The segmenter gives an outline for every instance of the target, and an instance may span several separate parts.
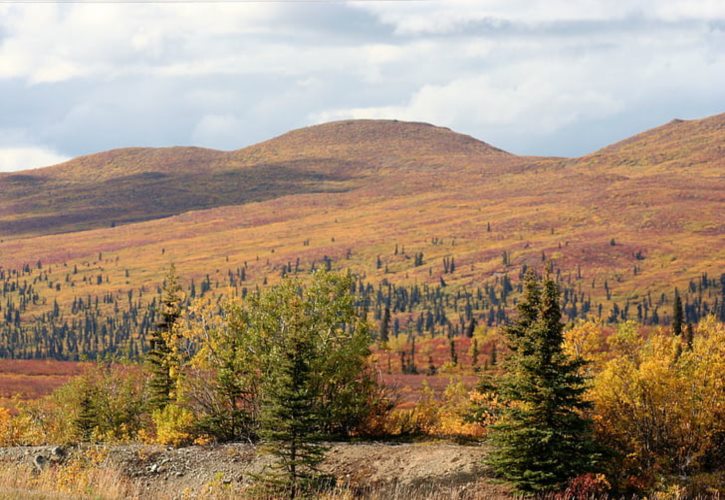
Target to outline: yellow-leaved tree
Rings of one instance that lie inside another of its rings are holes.
[[[676,475],[682,477],[715,468],[725,453],[725,326],[709,316],[697,326],[691,347],[681,338],[662,328],[645,340],[626,324],[609,339],[610,357],[596,377],[590,394],[595,406],[595,421],[599,438],[618,453],[619,460],[616,468],[623,483],[629,477],[637,477],[640,484],[628,486],[650,487],[663,476]]]

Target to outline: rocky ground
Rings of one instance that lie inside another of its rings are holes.
[[[87,457],[98,466],[116,470],[133,485],[133,489],[141,498],[196,498],[215,495],[221,491],[232,497],[272,464],[271,458],[250,444],[233,444],[217,446],[198,446],[175,449],[161,446],[140,444],[105,447],[75,447],[64,449],[49,447],[28,447],[0,448],[0,468],[50,470]],[[331,445],[322,469],[335,477],[339,486],[350,496],[390,498],[506,498],[506,490],[487,479],[482,463],[486,450],[480,445],[463,445],[447,442],[420,442],[416,443],[335,443]]]

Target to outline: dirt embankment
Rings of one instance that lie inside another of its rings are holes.
[[[250,444],[228,444],[230,445],[173,449],[153,445],[91,446],[63,449],[48,447],[28,447],[0,448],[0,465],[6,472],[15,470],[20,475],[30,473],[36,477],[56,473],[64,467],[82,462],[91,463],[93,467],[112,471],[127,484],[125,496],[141,498],[198,498],[215,497],[232,498],[241,497],[245,486],[272,464],[272,459]],[[340,496],[370,498],[508,498],[506,489],[487,478],[482,463],[486,452],[484,447],[477,445],[462,445],[446,442],[422,442],[401,444],[379,443],[332,443],[321,470],[336,477]],[[13,492],[18,493],[16,484]]]

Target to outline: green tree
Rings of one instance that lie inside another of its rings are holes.
[[[175,376],[172,352],[173,332],[174,325],[181,314],[182,298],[182,291],[174,264],[171,264],[164,281],[160,306],[160,319],[151,334],[149,351],[146,356],[147,367],[150,373],[149,382],[149,403],[152,409],[162,409],[171,401],[175,387]]]
[[[78,413],[75,419],[74,424],[76,430],[81,441],[87,442],[92,438],[93,432],[97,425],[97,413],[94,407],[94,398],[92,393],[92,389],[88,387],[84,387],[78,406]]]
[[[677,289],[675,289],[675,295],[673,305],[673,313],[672,328],[673,334],[677,336],[681,336],[683,331],[684,316],[682,302],[681,298]]]
[[[278,469],[282,469],[282,474],[268,475],[266,479],[283,486],[288,493],[289,498],[295,498],[302,492],[314,487],[319,474],[317,467],[324,457],[326,449],[321,443],[320,420],[320,389],[312,372],[312,362],[315,350],[311,336],[297,326],[289,324],[284,327],[290,327],[283,340],[284,344],[278,346],[270,355],[270,361],[274,363],[274,369],[269,370],[264,385],[261,419],[261,436],[265,441],[267,447],[278,460]]]
[[[489,463],[497,474],[514,484],[517,489],[526,492],[539,492],[561,488],[570,479],[594,468],[597,456],[590,431],[590,422],[580,413],[590,405],[582,399],[586,384],[580,370],[585,361],[569,359],[562,350],[563,336],[558,286],[549,277],[542,283],[531,270],[525,277],[524,294],[518,305],[518,319],[505,331],[511,354],[506,361],[507,371],[499,387],[500,394],[506,406],[499,423],[493,426],[491,439],[494,447]]]
[[[316,469],[325,452],[319,441],[321,437],[347,435],[364,424],[378,406],[381,392],[370,372],[368,362],[371,339],[369,326],[355,311],[351,277],[325,272],[316,272],[306,287],[297,279],[286,279],[280,284],[250,299],[247,305],[249,313],[247,327],[253,331],[254,350],[259,353],[261,403],[260,434],[268,447],[279,459],[279,470],[274,482],[285,482],[291,495],[296,495],[317,478]]]
[[[386,343],[389,339],[390,326],[391,320],[391,315],[389,307],[386,306],[384,310],[383,316],[380,323],[380,328],[379,339],[381,343]]]

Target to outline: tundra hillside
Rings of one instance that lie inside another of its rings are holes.
[[[344,121],[305,128],[231,153],[190,148],[116,150],[82,157],[54,167],[0,175],[0,278],[2,285],[0,353],[2,357],[76,359],[119,353],[134,358],[147,347],[164,270],[174,262],[188,297],[223,293],[230,287],[237,295],[290,274],[302,275],[319,268],[349,270],[360,278],[361,301],[372,301],[370,312],[378,322],[389,305],[392,329],[461,336],[471,323],[502,324],[510,315],[522,266],[551,265],[562,281],[565,317],[572,319],[593,316],[611,322],[631,319],[644,324],[668,324],[676,287],[683,299],[686,317],[693,322],[712,312],[724,318],[722,277],[725,248],[724,162],[725,114],[699,120],[675,121],[580,158],[519,157],[450,130],[425,124],[390,121]]]

